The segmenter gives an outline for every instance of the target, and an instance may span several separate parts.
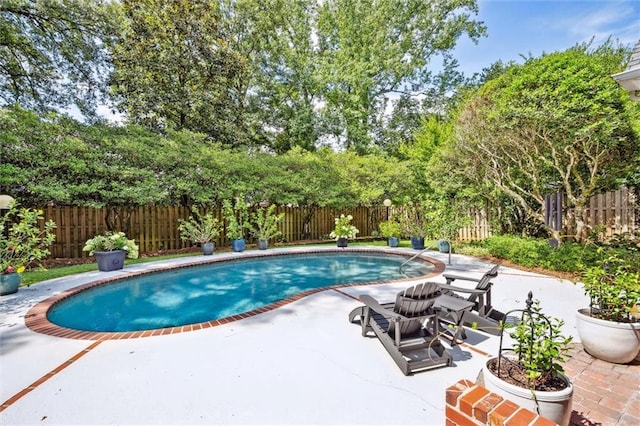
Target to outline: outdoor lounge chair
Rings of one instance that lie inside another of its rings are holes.
[[[380,304],[370,296],[361,294],[360,299],[365,305],[354,309],[349,315],[350,322],[354,322],[360,316],[363,337],[367,335],[369,331],[373,331],[393,359],[405,375],[421,370],[442,366],[450,366],[452,361],[451,357],[442,345],[437,335],[439,328],[437,312],[434,307],[434,302],[440,294],[440,284],[430,282],[417,285],[404,290],[397,295],[395,303]],[[432,332],[424,325],[430,322]]]
[[[463,324],[479,329],[493,335],[500,335],[500,322],[506,320],[505,314],[492,307],[491,296],[492,281],[498,274],[498,269],[501,264],[497,264],[479,278],[475,278],[464,276],[448,274],[442,274],[446,280],[446,284],[441,284],[442,293],[452,296],[462,298],[475,304],[472,309],[464,313],[462,320]],[[475,288],[467,288],[451,285],[457,280],[475,282],[476,284]]]

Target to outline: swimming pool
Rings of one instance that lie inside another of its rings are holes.
[[[434,263],[424,259],[411,262],[399,274],[399,266],[407,260],[407,256],[391,255],[387,253],[367,251],[342,251],[283,254],[222,261],[152,273],[91,286],[49,303],[45,318],[58,327],[89,332],[131,332],[183,327],[195,324],[209,324],[251,313],[255,314],[271,309],[273,305],[331,287],[386,282],[413,277],[427,276],[434,271]]]

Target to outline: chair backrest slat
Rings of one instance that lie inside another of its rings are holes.
[[[394,311],[404,316],[409,317],[420,316],[428,313],[434,304],[436,299],[440,294],[440,284],[432,282],[426,282],[408,288],[402,291],[397,295],[394,307]],[[401,335],[415,333],[423,326],[420,320],[415,321],[405,321],[401,324],[400,331]],[[394,326],[391,325],[389,331],[391,333]]]

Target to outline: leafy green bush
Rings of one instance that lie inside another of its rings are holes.
[[[600,264],[613,255],[623,259],[632,270],[640,270],[640,259],[636,250],[625,246],[582,244],[567,242],[556,248],[552,247],[546,239],[527,238],[511,235],[500,235],[490,237],[479,243],[487,252],[491,256],[506,260],[527,267],[539,267],[554,271],[574,273],[581,273],[585,266]]]

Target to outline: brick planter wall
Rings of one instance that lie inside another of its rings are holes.
[[[445,413],[447,426],[480,426],[484,425],[499,426],[552,426],[556,424],[548,419],[540,416],[507,400],[468,380],[461,380],[446,390],[446,406]]]

